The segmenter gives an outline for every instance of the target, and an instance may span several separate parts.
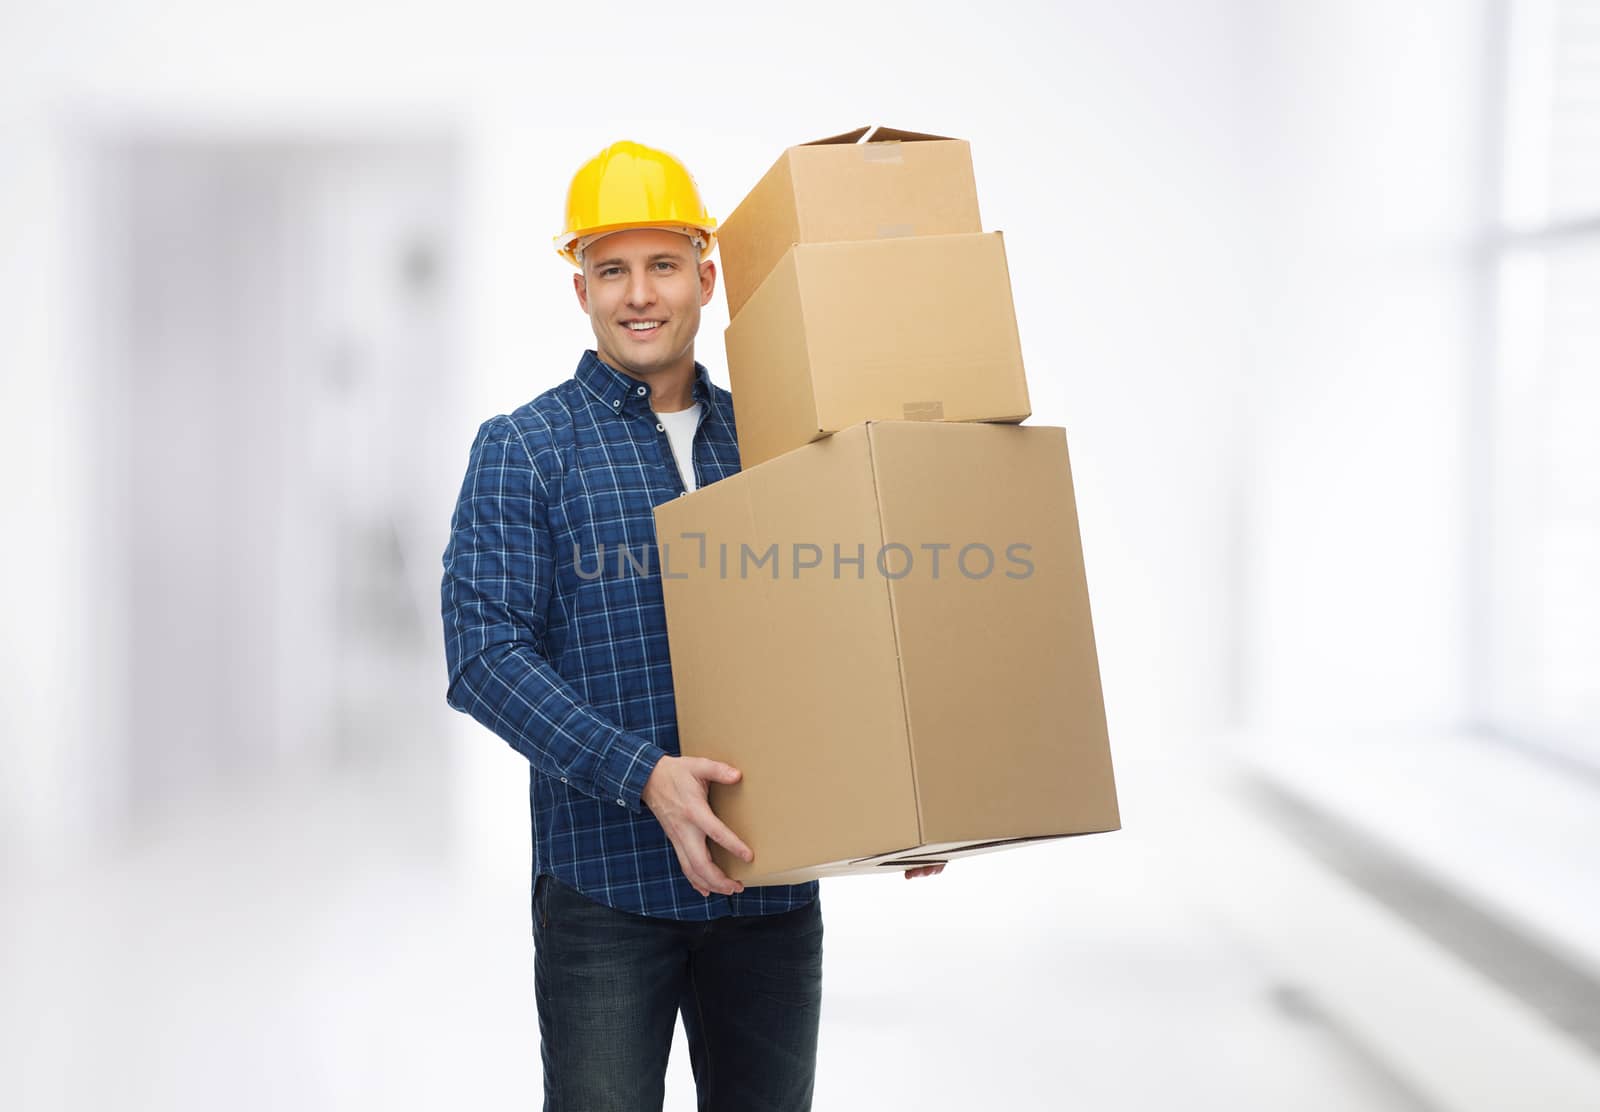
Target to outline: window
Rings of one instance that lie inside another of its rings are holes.
[[[1500,192],[1501,228],[1491,254],[1496,339],[1484,424],[1490,488],[1487,519],[1482,713],[1498,731],[1600,768],[1600,3],[1595,0],[1510,0],[1503,169]]]

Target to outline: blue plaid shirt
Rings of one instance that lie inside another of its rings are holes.
[[[747,888],[743,895],[702,897],[691,887],[661,826],[641,803],[640,793],[659,758],[680,750],[652,508],[685,493],[666,432],[650,407],[650,387],[610,367],[589,351],[572,378],[511,413],[486,420],[476,435],[443,559],[442,608],[449,677],[447,701],[496,733],[529,760],[535,879],[544,872],[618,910],[686,921],[787,911],[813,900],[817,884]],[[740,469],[731,397],[696,363],[693,393],[703,410],[692,445],[697,486],[709,485]]]

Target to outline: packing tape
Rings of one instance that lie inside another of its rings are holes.
[[[903,162],[900,140],[878,142],[861,142],[858,148],[861,152],[863,161],[890,164],[899,164]]]
[[[940,421],[944,419],[944,411],[942,401],[927,401],[925,402],[908,402],[903,404],[903,415],[906,420]]]
[[[878,238],[898,238],[916,236],[915,224],[905,223],[897,224],[879,224],[876,228],[876,234]]]

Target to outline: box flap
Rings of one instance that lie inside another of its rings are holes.
[[[868,132],[872,130],[872,125],[866,125],[841,134],[807,142],[799,145],[808,146],[835,144],[852,144],[857,142]]]
[[[868,125],[837,135],[807,142],[799,145],[809,146],[897,141],[926,141],[949,140],[955,137],[885,127],[881,125]]]

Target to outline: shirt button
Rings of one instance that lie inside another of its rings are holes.
[[[625,806],[624,800],[619,798],[615,801],[620,806]]]
[[[614,408],[620,408],[621,403],[622,404],[620,399],[614,400],[613,405]]]
[[[655,427],[656,427],[656,431],[660,432],[664,431],[664,425],[658,422]]]
[[[642,396],[647,393],[647,388],[643,386],[639,386],[636,390],[636,395]]]
[[[680,492],[679,497],[685,497],[690,493],[687,490]]]
[[[564,784],[568,784],[568,778],[564,777],[560,777],[560,782]]]

